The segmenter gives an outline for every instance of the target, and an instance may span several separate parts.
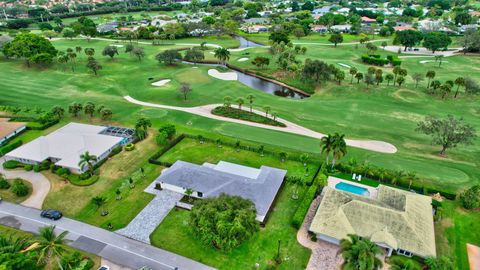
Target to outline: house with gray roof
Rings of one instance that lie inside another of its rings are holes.
[[[287,171],[262,165],[259,169],[222,161],[216,164],[206,163],[199,165],[179,160],[163,172],[155,181],[160,184],[161,188],[174,191],[183,194],[188,188],[194,190],[192,196],[196,198],[207,198],[216,197],[223,193],[251,200],[255,204],[257,215],[257,220],[263,224],[271,207],[284,180]]]

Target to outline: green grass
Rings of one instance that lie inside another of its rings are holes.
[[[20,179],[27,187],[28,185],[29,190],[28,194],[25,196],[18,196],[16,195],[11,191],[14,180],[15,179],[7,179],[7,180],[10,184],[11,185],[9,189],[0,189],[0,197],[3,200],[10,202],[16,203],[20,203],[26,200],[31,195],[32,191],[32,185],[28,182],[24,180]]]
[[[437,255],[446,256],[454,260],[458,269],[469,269],[468,258],[466,248],[467,243],[480,246],[480,235],[478,232],[478,224],[480,224],[480,213],[477,211],[468,211],[461,207],[459,202],[453,201],[444,201],[442,204],[443,212],[442,210],[443,219],[439,222],[435,223],[435,229],[437,244]]]
[[[204,246],[200,241],[196,240],[188,224],[189,212],[184,210],[175,210],[171,211],[156,230],[150,235],[151,243],[156,246],[174,252],[220,269],[256,269],[254,264],[258,263],[261,269],[266,269],[266,265],[273,260],[277,250],[277,241],[281,240],[281,255],[284,261],[277,269],[303,269],[306,267],[311,251],[303,247],[296,241],[296,231],[290,224],[297,205],[300,200],[292,200],[291,197],[294,187],[286,184],[279,194],[273,210],[264,228],[263,228],[250,239],[232,251],[225,253],[208,246]],[[300,193],[302,196],[305,190],[304,186]]]
[[[51,180],[52,186],[51,190],[44,203],[43,208],[49,208],[58,209],[68,216],[90,224],[106,228],[110,222],[115,230],[125,226],[153,199],[153,195],[142,192],[159,174],[162,167],[149,164],[146,159],[155,151],[153,136],[150,136],[147,140],[139,143],[134,151],[124,151],[110,159],[100,167],[100,179],[92,185],[88,186],[76,186],[69,183],[57,176],[49,172],[45,172],[46,176]],[[103,196],[107,201],[103,208],[110,212],[107,216],[100,216],[100,210],[90,200],[96,196]],[[130,176],[135,180],[135,188],[131,189],[128,183]],[[121,192],[122,196],[122,200],[116,200],[116,191],[118,188]],[[142,176],[139,170],[140,167],[144,168],[145,176]]]
[[[251,112],[243,110],[236,108],[227,108],[224,106],[220,106],[212,110],[212,114],[218,115],[230,118],[239,119],[257,123],[267,124],[268,125],[285,127],[285,124],[268,117]]]
[[[269,155],[264,155],[262,158],[259,153],[245,150],[238,151],[232,147],[226,146],[219,147],[212,143],[205,142],[202,144],[197,140],[186,138],[179,143],[162,156],[160,157],[160,161],[172,163],[177,160],[181,160],[198,164],[202,164],[205,162],[217,164],[220,161],[226,161],[251,167],[258,168],[263,165],[287,170],[287,176],[295,176],[310,180],[316,171],[318,165],[310,163],[307,164],[308,172],[306,176],[305,175],[306,168],[300,162],[289,160],[283,162],[277,157]]]
[[[417,172],[421,183],[452,191],[478,183],[480,178],[478,154],[480,150],[480,139],[476,139],[473,146],[460,146],[449,151],[447,159],[438,156],[439,147],[430,145],[430,138],[415,132],[416,122],[428,115],[441,115],[452,114],[463,117],[476,128],[480,129],[480,112],[477,107],[478,97],[471,98],[461,95],[456,99],[443,100],[425,94],[425,81],[415,90],[413,81],[408,75],[406,84],[401,88],[383,85],[366,89],[364,84],[348,84],[349,76],[342,85],[330,83],[316,87],[316,93],[312,97],[301,100],[294,100],[273,96],[247,87],[237,82],[217,80],[207,75],[208,67],[200,66],[196,70],[190,65],[164,66],[154,60],[155,53],[175,46],[154,46],[144,45],[147,57],[141,62],[122,52],[113,61],[100,55],[102,48],[114,42],[99,41],[63,40],[53,42],[57,48],[63,50],[77,46],[95,48],[97,58],[104,67],[96,78],[84,68],[86,57],[82,54],[78,55],[75,74],[67,67],[55,66],[49,69],[26,68],[23,64],[13,60],[0,60],[0,89],[12,89],[0,96],[0,103],[15,106],[36,106],[47,109],[57,104],[65,106],[74,101],[82,102],[91,101],[111,107],[114,113],[113,122],[132,126],[136,118],[143,116],[150,118],[155,125],[164,122],[175,123],[178,128],[189,132],[218,134],[301,151],[319,153],[318,140],[284,133],[199,117],[182,112],[142,107],[128,103],[121,97],[128,94],[140,100],[156,103],[180,106],[193,106],[223,102],[223,96],[244,97],[251,93],[256,96],[254,107],[259,110],[268,104],[282,118],[323,133],[344,132],[348,138],[383,140],[394,144],[400,150],[395,154],[383,154],[351,148],[345,159],[354,158],[382,167]],[[432,63],[420,64],[421,58],[404,59],[404,65],[410,74],[433,69],[441,81],[465,75],[465,70],[470,70],[473,78],[480,80],[478,69],[480,59],[474,57],[450,56],[440,69]],[[364,73],[368,67],[359,62],[359,56],[367,51],[361,45],[357,50],[353,45],[338,46],[305,45],[308,50],[300,59],[311,58],[321,59],[339,67],[338,62],[354,66]],[[230,63],[255,70],[250,61],[238,62],[240,57],[268,56],[268,51],[262,47],[239,52],[232,52]],[[272,66],[262,71],[298,86],[306,84],[294,77],[275,73],[272,68],[276,63],[272,60]],[[177,90],[181,82],[190,82],[193,90],[186,102]],[[173,79],[171,83],[163,87],[152,87],[148,77]],[[205,57],[213,58],[208,51]],[[390,54],[379,51],[384,56]],[[385,73],[392,70],[385,68]]]

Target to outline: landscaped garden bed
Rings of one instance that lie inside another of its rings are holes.
[[[286,125],[272,118],[247,111],[235,108],[227,107],[223,106],[219,106],[212,110],[212,114],[226,117],[248,121],[258,123],[275,126],[285,127]]]

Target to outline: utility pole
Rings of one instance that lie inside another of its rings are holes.
[[[5,9],[3,9],[3,13],[5,17],[6,20],[8,20],[8,19]]]

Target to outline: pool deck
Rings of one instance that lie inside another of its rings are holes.
[[[339,183],[343,182],[351,185],[356,186],[367,189],[368,190],[370,195],[369,197],[372,198],[376,198],[378,192],[376,188],[369,186],[361,184],[361,180],[360,182],[356,181],[350,181],[335,177],[331,176],[329,176],[327,182],[328,180],[328,186],[335,189],[337,188],[335,186]]]

